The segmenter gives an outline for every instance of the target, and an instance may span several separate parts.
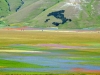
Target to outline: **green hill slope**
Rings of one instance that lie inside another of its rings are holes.
[[[65,29],[68,28],[87,28],[94,27],[92,28],[99,27],[100,25],[100,12],[99,8],[100,4],[100,1],[90,0],[89,2],[89,0],[86,2],[81,2],[79,6],[77,3],[75,7],[75,5],[70,5],[68,4],[68,0],[67,1],[65,0],[61,2],[48,9],[48,10],[40,14],[32,20],[32,24],[29,25],[31,25],[40,26],[38,25],[42,26],[40,25],[44,26],[44,25],[48,27],[49,26],[51,27],[55,25],[51,24],[55,21],[55,22],[59,22],[62,20],[58,19],[57,19],[52,16],[48,17],[50,18],[50,21],[47,23],[44,22],[46,18],[48,18],[47,14],[48,15],[51,11],[52,12],[60,10],[65,10],[64,16],[67,18],[73,19],[72,20],[71,22],[67,22],[63,24],[61,24],[57,27]],[[66,2],[67,4],[64,3]]]
[[[61,29],[72,29],[79,28],[77,29],[86,28],[96,28],[100,27],[100,1],[98,0],[0,0],[0,13],[1,19],[7,23],[10,27],[15,26],[22,26],[39,27],[45,28],[50,27],[57,27]]]
[[[6,16],[9,12],[9,8],[6,1],[4,0],[0,0],[0,18]]]

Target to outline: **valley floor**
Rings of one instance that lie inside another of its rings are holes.
[[[25,31],[17,30],[7,30],[1,29],[0,32],[0,74],[6,75],[7,74],[45,74],[54,74],[72,75],[72,74],[79,75],[100,75],[100,36],[99,31],[85,31],[87,32],[81,31],[73,31],[66,31],[66,32],[59,31],[53,32],[55,31],[41,31],[23,30]]]

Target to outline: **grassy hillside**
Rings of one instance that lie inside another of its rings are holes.
[[[10,15],[6,18],[8,21],[8,22],[12,23],[19,22],[23,22],[24,21],[25,22],[32,19],[37,16],[41,13],[43,12],[43,10],[47,9],[58,2],[60,0],[49,0],[51,1],[47,0],[37,0],[36,2],[36,0],[29,5],[25,7],[22,7],[22,9],[15,13],[11,15]],[[9,18],[10,18],[11,19],[9,19]]]
[[[81,10],[73,8],[75,6],[68,6],[61,8],[57,8],[60,7],[65,3],[62,3],[66,1],[65,0],[63,1],[62,2],[57,4],[50,8],[46,11],[40,14],[32,20],[32,24],[29,25],[33,25],[37,26],[41,24],[44,26],[44,25],[47,26],[53,26],[52,23],[54,21],[60,22],[62,20],[56,19],[55,18],[51,16],[50,19],[51,20],[47,23],[44,23],[46,17],[47,18],[48,18],[47,15],[50,11],[51,12],[64,9],[65,11],[64,15],[68,18],[71,18],[72,20],[72,22],[66,22],[65,24],[61,25],[59,25],[59,28],[65,28],[63,29],[70,28],[85,28],[94,27],[92,28],[97,27],[99,27],[100,25],[100,10],[97,10],[100,8],[98,8],[100,5],[100,1],[98,1],[92,0],[88,2],[87,0],[88,3],[82,2],[80,7],[83,9]],[[55,10],[52,9],[57,9]]]
[[[9,13],[9,9],[7,4],[5,0],[0,0],[0,18],[5,16]]]
[[[78,28],[78,29],[85,28],[98,28],[100,25],[100,1],[98,0],[74,0],[76,1],[68,0],[0,0],[0,7],[1,11],[0,12],[0,16],[4,18],[2,19],[7,22],[5,23],[8,23],[10,27],[15,26],[23,26],[40,27],[55,27],[57,26],[53,24],[58,24],[58,23],[60,24],[56,27],[63,29],[71,29],[69,28],[73,29]],[[63,10],[64,10],[64,13],[61,13],[56,16],[56,19],[53,15],[51,16],[46,16],[50,13],[59,11]],[[62,20],[66,21],[64,22],[66,23],[62,23]],[[69,23],[68,19],[72,19],[71,20]],[[48,22],[44,22],[47,20],[49,20]],[[4,16],[6,17],[3,17]]]

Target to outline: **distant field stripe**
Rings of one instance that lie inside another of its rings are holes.
[[[0,52],[25,52],[36,53],[45,53],[47,52],[39,51],[33,51],[21,50],[0,50]]]

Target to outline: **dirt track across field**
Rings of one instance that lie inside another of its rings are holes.
[[[5,29],[0,29],[0,30],[7,31],[34,31],[47,32],[69,32],[82,33],[100,33],[100,30],[76,30],[78,29],[74,30],[54,30],[46,29],[42,29],[30,28],[32,29],[26,28],[3,28]]]

